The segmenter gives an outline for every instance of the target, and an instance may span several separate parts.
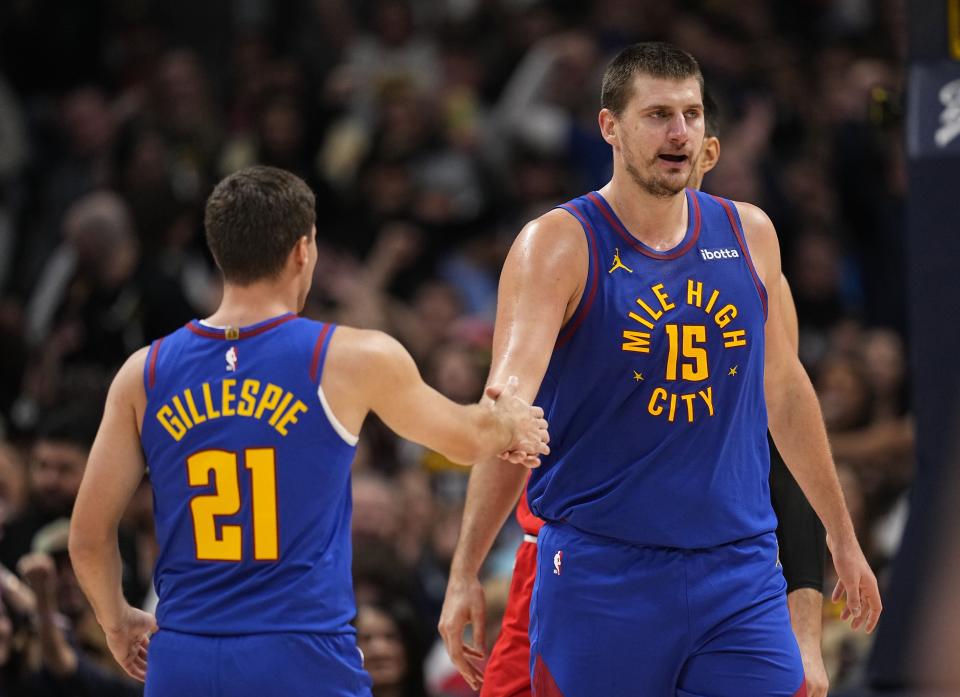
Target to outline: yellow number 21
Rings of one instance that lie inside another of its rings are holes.
[[[239,513],[241,505],[237,453],[224,450],[204,450],[187,458],[188,479],[190,487],[209,486],[212,472],[215,480],[214,494],[195,496],[190,503],[194,527],[197,560],[242,561],[242,530],[240,525],[223,525],[218,537],[216,516],[230,516]],[[252,448],[244,451],[245,468],[251,472],[251,486],[254,556],[255,560],[277,560],[279,548],[276,497],[276,472],[275,451],[270,448]]]

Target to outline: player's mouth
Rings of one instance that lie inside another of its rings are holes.
[[[669,154],[659,154],[658,157],[661,161],[674,164],[683,164],[687,162],[689,158],[685,155]]]

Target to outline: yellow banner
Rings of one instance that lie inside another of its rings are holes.
[[[949,51],[951,56],[954,60],[960,60],[960,0],[947,0],[948,34]]]

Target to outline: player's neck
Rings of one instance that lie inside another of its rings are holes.
[[[681,191],[669,197],[656,197],[644,190],[627,176],[615,177],[599,191],[610,205],[628,231],[643,244],[660,251],[672,250],[684,239],[688,225],[688,214],[685,191]]]
[[[245,286],[240,286],[228,283],[224,285],[223,297],[218,309],[205,320],[215,326],[225,326],[240,327],[249,326],[291,312],[298,312],[297,290],[289,284],[283,285],[273,282],[264,281]]]

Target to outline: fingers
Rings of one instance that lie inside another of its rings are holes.
[[[870,578],[871,582],[864,596],[869,605],[869,614],[865,628],[867,633],[872,633],[877,626],[883,608],[878,586],[876,579],[871,574]]]
[[[478,690],[482,684],[482,673],[472,661],[481,661],[484,657],[483,652],[472,646],[465,644],[462,640],[462,629],[455,636],[445,632],[441,628],[441,634],[448,654],[453,664],[473,690]]]
[[[837,583],[833,592],[831,598],[834,603],[838,602],[841,598],[843,593],[844,588],[842,579],[838,579]]]
[[[462,643],[466,671],[460,668],[461,673],[473,690],[479,690],[483,681],[483,673],[478,665],[484,660],[486,643],[485,630],[486,625],[484,604],[481,598],[474,598],[471,604],[469,622],[473,632],[473,645]]]
[[[129,653],[125,660],[121,661],[121,665],[127,673],[133,678],[141,682],[145,682],[147,667],[148,647],[149,639],[143,635],[136,643],[132,645]]]
[[[495,401],[498,400],[503,390],[503,386],[498,384],[488,386],[485,390],[485,395]]]
[[[855,618],[860,618],[861,614],[860,582],[860,578],[853,578],[850,583],[845,584],[846,596],[847,600],[846,605],[849,610]],[[855,630],[859,623],[855,620],[853,624]]]
[[[882,609],[882,604],[876,580],[872,573],[866,571],[857,578],[855,583],[845,583],[839,580],[831,598],[836,602],[845,594],[846,602],[840,617],[844,621],[852,617],[851,628],[858,631],[862,626],[867,633],[872,633],[878,624]]]
[[[475,690],[475,669],[469,661],[465,653],[476,651],[463,643],[462,637],[466,624],[465,618],[459,613],[455,613],[452,617],[442,617],[438,627],[439,632],[451,661],[471,687]]]
[[[536,454],[531,454],[521,451],[509,451],[500,453],[498,457],[502,460],[531,469],[538,468],[541,464],[540,456]],[[549,448],[546,449],[542,454],[549,454]]]
[[[486,645],[486,639],[485,632],[486,628],[485,609],[485,604],[483,599],[475,598],[471,606],[471,613],[470,622],[473,632],[473,643],[481,658],[485,655]]]

